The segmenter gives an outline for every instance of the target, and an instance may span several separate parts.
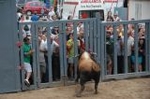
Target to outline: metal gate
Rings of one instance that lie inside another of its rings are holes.
[[[101,53],[97,55],[101,55],[102,72],[102,76],[103,80],[112,79],[122,79],[126,78],[137,77],[146,76],[150,74],[150,65],[148,60],[149,60],[150,47],[149,46],[150,42],[149,38],[150,26],[150,20],[142,20],[138,21],[127,21],[108,23],[110,22],[103,22],[101,25],[101,45],[102,43],[101,49]],[[111,45],[108,44],[108,37],[110,32],[112,32],[112,48],[110,52],[109,49]],[[110,57],[112,62],[111,67],[107,66],[109,65],[108,61]],[[113,30],[112,31],[108,31],[107,28],[113,28]],[[120,41],[122,44],[122,49],[120,43]],[[141,45],[141,42],[143,42],[143,45]],[[132,41],[132,45],[131,43]]]
[[[77,28],[82,23],[82,35],[84,42],[85,46],[85,50],[88,51],[95,52],[96,54],[95,58],[101,65],[102,70],[101,75],[101,80],[116,79],[121,79],[133,77],[137,77],[150,75],[150,64],[148,60],[150,59],[149,54],[150,56],[150,34],[149,36],[150,28],[150,20],[133,21],[111,22],[101,22],[99,18],[92,18],[94,19],[78,20],[62,21],[48,22],[44,22],[20,23],[19,34],[20,41],[24,42],[23,41],[23,33],[22,29],[25,24],[31,25],[31,36],[27,35],[31,38],[32,43],[31,44],[33,49],[35,50],[32,57],[32,63],[31,61],[33,71],[32,76],[31,85],[29,89],[33,89],[45,87],[51,87],[63,85],[74,84],[74,81],[71,79],[69,79],[68,72],[68,60],[66,43],[68,38],[67,34],[70,28],[73,30],[69,31],[73,33],[74,48],[74,52],[73,57],[74,60],[73,79],[76,77],[77,57],[79,52],[78,47],[79,38],[78,40],[79,32]],[[46,67],[46,71],[43,76],[41,76],[41,69],[39,57],[40,52],[39,45],[39,36],[46,33],[47,43],[47,50]],[[141,24],[145,26],[145,35],[143,35],[145,43],[143,48],[144,52],[142,58],[142,63],[140,61],[140,65],[142,64],[142,70],[139,70],[140,66],[139,67],[139,46],[138,42],[140,41],[138,33],[140,28]],[[129,52],[129,42],[128,35],[131,31],[129,26],[131,26],[133,34],[131,38],[132,43],[132,48],[133,53],[129,55],[128,50]],[[118,41],[122,39],[123,46],[122,50],[121,59],[118,53]],[[107,36],[111,33],[111,40],[112,40],[110,53],[108,53],[108,47]],[[22,70],[22,90],[27,90],[28,88],[24,84],[25,74]],[[57,53],[53,52],[53,48],[51,40],[54,40],[58,45]],[[24,64],[23,60],[24,58],[23,49],[21,46],[21,57],[20,57],[22,66]],[[118,34],[118,29],[122,28],[121,39]],[[54,33],[53,29],[58,32],[55,39],[53,37]],[[110,62],[112,65],[108,66]],[[41,77],[44,77],[42,80]],[[108,28],[110,29],[108,32]]]

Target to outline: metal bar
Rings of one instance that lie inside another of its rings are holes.
[[[74,34],[73,32],[74,40],[74,54],[75,56],[78,55],[78,42],[79,42],[77,38],[78,38],[77,35],[77,22],[74,22],[73,26]],[[78,61],[78,57],[74,57],[74,62],[75,60],[74,65],[75,68],[74,69],[75,79],[77,76],[77,67],[78,63],[77,65]]]
[[[148,60],[147,58],[148,63],[147,68],[147,72],[150,72],[150,60],[149,62],[150,58],[150,33],[149,35],[150,31],[150,21],[148,21],[149,23],[148,24],[148,28],[146,34],[148,34]]]
[[[146,76],[145,77],[150,75],[150,72],[139,72],[137,73],[133,73],[121,74],[111,75],[107,75],[105,78],[105,80],[115,79],[117,79],[115,80],[120,79],[132,78],[137,77],[135,78],[140,77],[144,76],[142,77]]]
[[[113,36],[114,44],[113,42],[114,47],[113,45],[114,49],[113,59],[114,58],[113,60],[114,62],[113,68],[114,66],[114,74],[117,74],[118,73],[117,66],[118,68],[117,63],[117,46],[116,48],[117,44],[117,35],[118,37],[117,32],[117,26],[115,25],[113,26],[114,32]]]
[[[33,73],[34,74],[30,77],[33,77],[33,81],[34,83],[33,84],[36,89],[37,87],[37,81],[36,77],[37,79],[36,74],[37,74],[36,69],[37,69],[36,66],[36,54],[34,51],[32,59],[32,63],[33,67],[32,65]],[[30,26],[32,27],[31,30],[32,39],[31,37],[32,43],[32,49],[35,50],[36,48],[36,38],[37,40],[36,35],[36,31],[35,33],[36,29],[36,24],[33,24]]]
[[[105,25],[112,24],[117,25],[118,23],[121,24],[128,25],[130,22],[130,24],[143,23],[149,22],[149,20],[145,19],[147,20],[138,20],[126,21],[123,20],[118,22],[103,22],[101,23]]]
[[[23,66],[24,66],[24,59],[23,50],[23,46],[21,46],[20,49],[20,65]],[[22,70],[21,73],[21,90],[25,90],[24,80],[25,76],[24,74],[24,70]],[[22,27],[24,25],[20,24],[19,25],[19,32],[18,37],[19,35],[19,41],[23,43],[23,39],[22,34],[23,34]]]
[[[96,31],[97,27],[96,29],[97,26],[96,21],[95,19],[94,22],[93,27],[94,25],[93,30],[93,37],[94,41],[93,39],[94,46],[93,44],[94,48],[94,50],[93,50],[96,54],[96,56],[94,57],[97,61],[99,64],[100,62],[99,63],[100,59],[98,61],[97,57],[99,56],[98,53],[98,49],[99,45],[97,45],[101,43],[98,43],[98,34],[100,34]]]
[[[127,50],[129,49],[127,49],[128,35],[128,30],[127,32],[128,29],[126,24],[124,24],[124,67],[125,73],[128,73],[128,55],[127,52],[128,54]]]
[[[48,53],[48,80],[49,82],[47,83],[51,84],[52,80],[52,56],[51,43],[50,39],[51,33],[51,31],[49,27],[53,26],[53,24],[49,23],[51,24],[49,24],[45,27],[47,27],[47,39]]]
[[[85,48],[87,52],[89,49],[89,42],[88,44],[89,40],[88,42],[89,32],[89,22],[87,20],[84,25],[84,32],[85,42],[85,46],[87,48]]]
[[[67,51],[66,48],[66,26],[65,28],[66,24],[66,21],[65,23],[61,23],[62,27],[62,31],[60,31],[60,58],[61,62],[60,60],[61,64],[60,62],[61,68],[61,78],[65,86],[67,74],[67,68],[68,64],[67,63],[67,59],[66,54],[67,56],[66,51]]]
[[[134,67],[136,73],[137,71],[138,73],[138,68],[139,66],[138,61],[139,55],[138,54],[139,50],[138,45],[138,25],[136,24],[134,24],[135,29],[134,36],[134,42],[135,46],[134,44],[135,57],[135,65],[134,63],[135,67],[134,65],[135,69]]]
[[[36,65],[36,69],[37,73],[36,72],[37,82],[37,86],[40,87],[41,80],[40,69],[39,56],[40,58],[39,54],[40,54],[39,48],[40,48],[39,44],[38,33],[38,25],[35,25],[36,30],[34,34],[35,34],[35,43],[36,47],[35,51],[36,55],[36,62],[35,60]]]
[[[93,30],[93,21],[92,19],[89,23],[89,47],[90,51],[94,52],[93,51],[93,33],[94,35]]]
[[[145,58],[145,66],[142,67],[145,67],[145,71],[148,71],[149,61],[149,43],[150,45],[149,39],[149,35],[150,37],[149,32],[149,23],[147,23],[149,22],[145,23],[145,53],[148,53],[144,55],[146,56],[144,56]]]
[[[63,43],[65,43],[67,42],[63,40],[64,35],[63,37],[64,34],[62,33],[65,33],[65,29],[63,28],[63,24],[61,22],[59,25],[59,41],[60,39],[59,43],[60,41],[59,47],[59,51],[60,55],[59,53],[60,59],[60,74],[61,80],[64,78],[62,78],[65,74],[64,67],[63,63],[64,65],[63,60],[63,52],[64,54],[63,47]],[[64,42],[61,42],[62,41]]]
[[[102,30],[101,22],[99,18],[96,19],[96,25],[95,25],[95,29],[96,29],[95,35],[97,37],[97,41],[96,44],[97,44],[95,47],[97,46],[98,48],[97,48],[97,54],[98,54],[98,63],[100,63],[101,65],[104,66],[104,64],[102,63],[102,53],[101,53],[101,49],[104,47],[104,45],[102,45],[102,43],[101,43],[101,36],[103,32]],[[97,45],[98,45],[98,46]],[[104,54],[104,53],[103,54]]]
[[[102,74],[102,79],[104,79],[106,74],[107,69],[106,66],[107,66],[106,63],[106,56],[105,58],[106,54],[106,42],[105,44],[106,38],[105,39],[106,35],[105,37],[105,31],[103,23],[102,25],[101,22],[99,22],[101,26],[100,36],[100,40],[102,41],[98,42],[101,44],[101,53],[100,51],[101,59],[101,69],[102,67],[101,71],[102,69],[101,76]]]

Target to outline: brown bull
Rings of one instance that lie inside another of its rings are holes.
[[[80,78],[80,82],[81,88],[79,92],[78,92],[76,96],[79,97],[81,96],[81,94],[85,88],[85,83],[88,81],[94,80],[95,82],[95,94],[99,93],[98,92],[98,85],[100,77],[100,67],[98,63],[96,63],[96,62],[92,57],[90,53],[89,55],[89,53],[85,51],[85,52],[82,53],[79,57],[78,70],[76,82],[78,82],[79,77]]]

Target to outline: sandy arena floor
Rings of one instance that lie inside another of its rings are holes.
[[[101,82],[99,86],[99,92],[96,96],[94,93],[94,87],[93,89],[94,84],[92,83],[90,83],[86,84],[86,88],[84,92],[82,93],[82,97],[79,98],[75,97],[75,93],[76,91],[79,87],[79,85],[74,85],[62,87],[52,88],[47,88],[38,90],[34,90],[30,91],[16,93],[4,94],[0,94],[0,99],[150,99],[150,78],[137,78],[139,79],[134,79],[122,80],[105,82]]]

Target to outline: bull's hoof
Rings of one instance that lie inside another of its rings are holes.
[[[81,94],[76,94],[76,97],[81,97]]]
[[[95,91],[94,94],[98,94],[98,91]]]

